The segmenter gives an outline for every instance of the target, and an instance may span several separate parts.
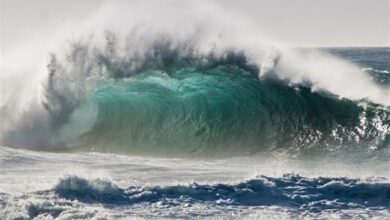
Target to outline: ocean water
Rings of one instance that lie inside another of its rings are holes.
[[[389,215],[389,199],[390,183],[385,176],[389,176],[388,163],[350,163],[325,160],[306,161],[290,159],[279,160],[267,158],[236,158],[213,160],[168,159],[149,157],[140,157],[95,153],[83,153],[75,154],[34,152],[3,147],[1,151],[1,192],[0,196],[1,216],[7,219],[159,219],[181,218],[222,219],[291,219],[301,218],[316,219],[320,218],[329,219],[386,219]],[[366,166],[378,166],[373,169]]]
[[[82,45],[74,45],[69,49],[67,58],[62,60],[53,55],[48,65],[42,99],[38,102],[25,106],[17,121],[8,110],[18,107],[18,98],[10,98],[2,104],[2,120],[0,156],[0,216],[5,219],[189,219],[385,219],[390,218],[390,48],[353,48],[269,50],[260,62],[254,62],[244,52],[228,51],[220,55],[210,54],[201,56],[190,49],[183,56],[183,51],[166,44],[156,44],[151,47],[153,52],[144,54],[146,59],[140,61],[114,51],[113,43],[107,38],[107,47],[102,51]],[[298,56],[303,63],[291,65]]]

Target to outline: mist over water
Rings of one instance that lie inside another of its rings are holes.
[[[10,216],[15,219],[44,218],[123,218],[130,217],[157,218],[183,218],[187,216],[217,218],[256,218],[275,215],[279,218],[326,218],[333,216],[342,218],[367,217],[380,218],[389,216],[389,173],[388,169],[390,152],[390,53],[388,48],[335,48],[331,49],[295,48],[273,39],[252,23],[248,17],[222,5],[203,1],[195,3],[176,1],[140,2],[106,2],[86,20],[70,23],[38,39],[30,39],[16,47],[2,53],[0,99],[0,116],[0,177],[4,183],[0,188],[0,216]]]

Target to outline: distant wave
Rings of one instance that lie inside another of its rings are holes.
[[[386,73],[386,74],[390,73],[389,71],[385,70],[380,70],[372,68],[364,68],[361,70],[366,71],[372,71],[378,73]]]

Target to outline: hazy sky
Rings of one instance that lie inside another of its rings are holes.
[[[390,0],[266,0],[213,0],[243,12],[251,18],[256,25],[273,37],[296,46],[390,46]],[[95,12],[105,0],[80,0],[76,1],[64,0],[0,0],[1,4],[0,37],[2,49],[9,48],[21,41],[28,40],[28,36],[39,34],[41,30],[52,31],[65,22],[71,22],[85,18]]]

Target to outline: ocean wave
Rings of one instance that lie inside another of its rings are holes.
[[[127,152],[152,154],[157,153],[204,155],[211,154],[222,156],[221,152],[245,155],[277,148],[286,149],[293,153],[305,154],[309,148],[311,153],[330,152],[338,148],[342,150],[350,147],[375,150],[386,147],[389,134],[389,111],[372,104],[366,105],[312,93],[309,89],[302,87],[290,88],[259,81],[251,72],[246,71],[235,65],[219,65],[212,68],[201,69],[193,68],[184,68],[168,74],[158,70],[143,73],[126,82],[113,84],[95,91],[90,101],[94,103],[97,114],[89,131],[85,132],[79,142],[79,146],[94,146],[95,150],[123,153]],[[80,125],[70,123],[68,128],[60,130],[64,134],[69,130],[80,129]],[[77,114],[71,115],[77,118],[71,121],[78,122],[85,118],[83,113],[79,118]],[[109,150],[104,146],[110,146]]]
[[[189,216],[196,217],[226,218],[226,214],[256,219],[256,212],[260,216],[274,215],[294,218],[303,217],[311,219],[327,216],[337,216],[341,219],[362,216],[384,218],[389,215],[388,211],[390,207],[390,185],[388,179],[382,178],[354,179],[343,177],[324,177],[310,178],[292,174],[286,174],[281,177],[260,176],[256,178],[236,183],[223,183],[203,184],[193,183],[184,185],[146,186],[132,186],[125,188],[120,187],[110,180],[102,179],[87,179],[77,176],[67,176],[60,179],[53,189],[11,196],[5,193],[0,193],[0,214],[4,217],[11,219],[54,218],[64,219],[73,218],[119,218],[132,217],[151,219],[163,217],[167,218]],[[252,217],[247,215],[245,210],[251,210]]]
[[[317,177],[319,178],[309,178],[287,174],[282,177],[277,178],[273,177],[261,176],[255,179],[235,184],[225,184],[203,185],[195,183],[188,185],[166,186],[143,186],[141,187],[133,186],[126,189],[122,189],[107,180],[95,179],[97,180],[88,180],[75,176],[67,177],[61,180],[53,190],[59,197],[74,200],[90,203],[123,204],[152,203],[162,202],[173,205],[177,203],[212,203],[218,205],[255,206],[286,206],[292,208],[298,208],[302,211],[308,210],[312,212],[321,211],[328,209],[341,209],[369,207],[380,207],[384,209],[390,208],[390,185],[387,179],[379,178],[368,180],[341,178]]]
[[[83,35],[65,48],[52,52],[40,83],[30,82],[24,78],[12,79],[11,73],[4,69],[12,83],[2,83],[7,86],[2,88],[0,108],[3,120],[0,130],[0,143],[7,146],[36,148],[52,151],[96,151],[113,153],[184,156],[215,156],[252,155],[274,150],[285,150],[293,156],[350,151],[376,152],[388,147],[390,134],[389,89],[372,81],[369,75],[355,65],[320,51],[274,47],[255,40],[257,35],[228,29],[228,33],[236,33],[240,35],[220,34],[227,33],[204,24],[200,30],[195,24],[178,37],[174,28],[140,28],[137,19],[125,28],[125,32],[116,30],[94,31],[90,37]]]
[[[278,149],[286,150],[293,155],[316,154],[355,150],[366,152],[381,150],[388,147],[390,134],[390,113],[387,107],[371,103],[366,100],[356,101],[341,99],[333,94],[322,91],[313,92],[311,87],[301,85],[287,86],[277,78],[258,80],[256,66],[252,66],[246,57],[232,52],[220,59],[207,59],[209,63],[201,63],[196,59],[191,59],[183,64],[170,60],[164,69],[146,67],[135,74],[115,76],[120,71],[111,66],[104,75],[110,79],[86,81],[83,85],[94,85],[90,91],[78,91],[73,88],[84,89],[65,77],[62,68],[55,67],[48,81],[44,106],[49,113],[51,133],[35,142],[32,138],[21,139],[19,134],[13,131],[5,141],[11,146],[19,145],[39,147],[43,149],[59,150],[76,149],[115,153],[160,155],[201,156],[207,155],[214,156],[247,155]]]
[[[118,187],[110,181],[98,179],[92,181],[74,176],[65,178],[60,181],[55,188],[55,193],[64,198],[71,199],[76,199],[83,202],[91,202],[114,203],[120,203],[125,201],[128,199],[126,195],[124,190]]]

